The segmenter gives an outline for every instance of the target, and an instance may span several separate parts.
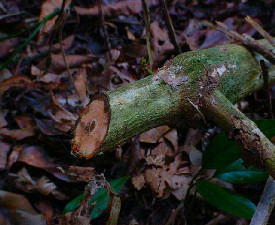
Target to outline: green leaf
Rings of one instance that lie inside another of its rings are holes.
[[[219,134],[215,136],[211,142],[209,144],[203,154],[202,160],[202,164],[203,168],[210,169],[220,169],[232,163],[240,158],[241,158],[241,150],[240,148],[235,142],[228,139],[225,132],[224,131]],[[254,121],[260,129],[266,136],[268,138],[272,138],[275,134],[275,120],[258,120]]]
[[[66,214],[68,212],[74,211],[75,209],[79,207],[82,197],[83,199],[83,194],[80,194],[66,205],[63,211],[63,214]]]
[[[242,159],[239,159],[224,168],[217,170],[214,176],[215,177],[230,183],[236,184],[247,183],[257,183],[263,181],[264,181],[268,178],[268,174],[266,171],[250,166],[252,167],[246,168],[246,167],[242,165],[243,161]]]
[[[94,219],[96,218],[106,209],[109,198],[108,193],[107,195],[107,191],[104,187],[104,189],[99,189],[97,193],[91,198],[90,203],[91,204],[96,201],[96,205],[95,205],[91,214],[91,218]],[[120,191],[124,184],[129,178],[129,176],[126,176],[115,180],[109,181],[110,185],[116,193],[120,192]]]
[[[197,190],[202,196],[202,197],[212,205],[217,208],[235,216],[247,219],[251,219],[254,213],[256,206],[248,199],[242,196],[232,193],[228,190],[220,187],[208,181],[204,180],[196,182]]]
[[[216,135],[208,145],[205,150],[203,154],[202,160],[202,164],[203,168],[210,169],[218,169],[223,167],[233,162],[241,157],[241,149],[232,141],[228,139],[226,134],[223,130],[220,134]]]
[[[91,204],[94,202],[96,202],[91,214],[91,218],[94,219],[96,218],[106,209],[109,198],[106,188],[102,188],[97,191],[97,192],[91,199],[89,203]],[[110,185],[116,193],[119,193],[124,184],[129,178],[129,176],[126,176],[124,177],[113,180],[112,179],[109,183]],[[83,194],[81,194],[67,204],[63,212],[64,214],[72,211],[79,207],[82,197],[83,199]]]

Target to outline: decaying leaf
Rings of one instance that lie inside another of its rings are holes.
[[[1,190],[0,191],[0,206],[6,209],[13,210],[21,210],[35,215],[37,213],[32,206],[26,197],[23,195],[22,195]]]
[[[40,177],[36,180],[32,178],[31,177],[28,172],[25,168],[23,168],[14,176],[16,177],[15,182],[16,187],[25,192],[30,193],[36,193],[36,192],[41,194],[47,196],[51,193],[55,198],[59,200],[64,200],[68,198],[65,194],[58,190],[57,186],[52,182],[45,176]]]
[[[160,27],[160,24],[156,21],[152,23],[150,27],[152,37],[151,40],[152,54],[154,65],[158,65],[161,62],[166,58],[168,53],[173,51],[174,47],[170,41],[167,31]]]
[[[191,179],[190,170],[188,162],[181,159],[181,155],[178,151],[178,140],[177,131],[166,126],[162,126],[151,130],[140,135],[140,141],[145,143],[149,143],[153,144],[158,143],[158,145],[153,148],[149,151],[147,149],[147,153],[143,154],[146,163],[145,168],[142,172],[137,173],[133,176],[131,180],[133,185],[137,190],[141,190],[145,185],[149,186],[155,195],[159,198],[166,198],[172,193],[176,198],[180,200],[184,199],[187,190]]]
[[[10,144],[0,141],[0,171],[3,170],[5,170],[7,168],[8,154],[10,150]]]
[[[95,58],[95,56],[91,55],[66,55],[66,61],[69,67],[72,68],[80,66],[85,63],[87,63],[92,62]],[[67,69],[66,65],[63,58],[62,54],[52,54],[51,56],[51,60],[50,71],[59,72]]]
[[[5,80],[1,82],[0,87],[0,96],[6,91],[12,87],[25,87],[32,84],[32,83],[31,79],[26,76],[21,76],[17,75],[19,76],[12,76],[12,77]]]
[[[6,114],[7,114],[7,111],[3,112],[4,111],[0,111],[0,128],[4,127],[8,124],[5,118]]]
[[[104,5],[103,4],[102,8],[104,15],[109,16],[128,15],[134,15],[140,13],[142,9],[142,5],[141,0],[127,0],[123,1],[120,1],[116,3]],[[97,5],[91,8],[86,8],[74,7],[78,14],[81,15],[88,15],[95,16],[99,14],[99,10]],[[149,0],[147,4],[150,6],[152,5],[156,5],[158,1],[153,0]]]
[[[7,128],[1,128],[0,131],[0,135],[6,139],[17,140],[21,140],[25,138],[31,137],[35,135],[35,128],[27,128],[17,129],[11,130]]]
[[[62,4],[62,0],[45,0],[42,5],[40,14],[39,21],[41,21],[45,18],[44,17],[54,12],[57,8],[61,8]],[[55,25],[58,16],[56,16],[50,20],[47,21],[43,28],[39,33],[38,39],[38,43],[41,43],[42,39],[43,41],[43,36],[50,33],[50,31],[52,31]],[[71,0],[66,0],[65,7],[69,7],[68,6],[71,2]]]
[[[76,79],[74,83],[74,86],[80,98],[81,102],[84,102],[86,100],[87,94],[87,80],[86,69],[79,69],[76,75]]]
[[[151,143],[157,143],[160,138],[161,137],[167,132],[171,129],[167,126],[159,126],[161,127],[154,128],[148,131],[143,133],[140,135],[140,139],[138,139],[142,142]]]

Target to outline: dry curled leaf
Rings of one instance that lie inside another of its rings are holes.
[[[45,0],[42,5],[40,14],[39,19],[39,21],[41,21],[45,18],[44,17],[54,12],[57,8],[61,8],[63,0]],[[46,22],[44,26],[39,33],[38,38],[38,44],[40,44],[43,39],[43,36],[50,33],[53,29],[56,24],[56,23],[58,16],[56,16]],[[66,0],[65,7],[68,7],[71,2],[71,0]]]
[[[25,87],[32,84],[32,83],[31,79],[26,76],[12,76],[12,77],[5,80],[1,82],[0,87],[0,96],[6,91],[12,87]]]
[[[57,186],[46,177],[44,176],[41,177],[36,180],[32,178],[24,166],[15,176],[16,178],[15,183],[16,187],[25,192],[30,193],[39,193],[43,195],[47,196],[51,193],[55,198],[59,200],[63,200],[67,199],[67,196],[60,191],[58,190]]]
[[[81,102],[84,102],[87,96],[87,80],[86,69],[79,69],[76,75],[76,80],[75,78],[74,86],[80,98]]]
[[[161,137],[167,132],[171,129],[167,126],[159,126],[161,127],[154,128],[148,131],[141,134],[140,137],[140,142],[151,143],[157,143],[160,138]]]

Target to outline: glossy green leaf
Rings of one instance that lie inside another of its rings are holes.
[[[97,192],[91,199],[89,203],[91,204],[94,202],[96,202],[91,214],[91,218],[94,219],[96,218],[106,209],[109,198],[107,190],[104,188],[102,188],[97,191]],[[116,193],[119,193],[121,189],[125,183],[129,178],[129,176],[126,176],[124,177],[113,180],[112,179],[109,183],[110,185]],[[81,194],[67,204],[63,212],[64,214],[68,212],[72,211],[79,207],[82,197],[83,199],[83,194]]]
[[[261,170],[257,168],[253,167],[246,168],[246,167],[242,165],[243,161],[242,159],[239,159],[224,168],[217,170],[214,176],[215,177],[230,183],[236,184],[247,183],[257,183],[263,181],[264,181],[268,178],[268,174],[265,170]]]
[[[242,196],[232,193],[228,190],[218,186],[205,180],[201,180],[203,181],[198,181],[196,185],[197,186],[197,190],[202,196],[202,197],[212,205],[217,208],[230,214],[238,217],[247,219],[251,219],[254,213],[256,206],[248,199]]]
[[[81,194],[79,195],[71,201],[66,205],[63,211],[63,215],[64,214],[68,212],[74,211],[80,204],[82,197],[83,199],[83,194]]]
[[[228,139],[225,132],[221,132],[220,134],[216,135],[213,139],[209,144],[203,154],[202,161],[203,168],[210,169],[220,169],[226,166],[227,166],[240,158],[241,158],[241,150],[239,146],[233,141]],[[269,138],[273,137],[275,134],[275,120],[257,120],[253,122],[255,122],[263,133]]]

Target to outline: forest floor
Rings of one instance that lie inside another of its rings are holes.
[[[68,203],[83,192],[87,183],[94,192],[101,187],[107,188],[109,193],[103,193],[90,208],[82,205],[86,210],[74,211],[78,224],[114,224],[108,218],[119,216],[117,224],[145,225],[184,224],[193,225],[208,224],[249,224],[249,220],[234,216],[214,207],[206,201],[196,192],[188,188],[191,180],[201,168],[202,156],[208,144],[221,130],[210,123],[200,129],[160,127],[153,129],[134,138],[115,150],[87,161],[78,160],[71,153],[72,131],[79,114],[93,96],[100,92],[114,89],[148,76],[149,61],[146,43],[146,24],[141,0],[85,0],[75,1],[73,5],[68,0],[62,9],[63,0],[0,0],[0,192],[0,224],[73,224],[71,211],[80,203]],[[258,40],[263,38],[244,18],[250,16],[262,26],[271,36],[275,37],[275,2],[271,0],[248,1],[220,1],[216,0],[186,1],[168,0],[167,4],[181,52],[201,49],[234,42],[224,34],[208,26],[210,22],[220,21],[239,33],[246,33]],[[152,55],[152,72],[156,71],[169,59],[178,54],[158,0],[147,0],[150,18],[150,47]],[[252,94],[237,105],[250,119],[269,119],[268,99],[265,89]],[[216,183],[248,198],[257,205],[265,185],[264,181],[253,184],[231,184],[217,179]],[[94,213],[91,221],[89,216],[94,204],[101,204],[102,212]],[[199,179],[206,179],[214,173],[212,169],[200,175]],[[45,16],[55,12],[56,7],[60,9],[53,18],[45,21]],[[272,102],[275,103],[275,85],[271,91]],[[116,203],[114,191],[119,193],[119,199]],[[184,208],[179,204],[184,201]]]

